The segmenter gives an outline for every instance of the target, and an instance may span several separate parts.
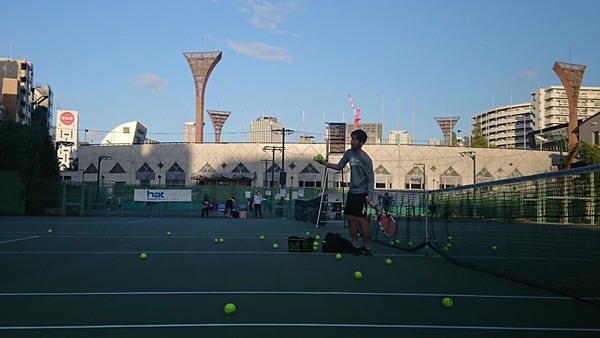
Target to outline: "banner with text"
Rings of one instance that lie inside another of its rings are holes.
[[[151,189],[134,189],[134,201],[139,202],[191,202],[191,190],[185,190]]]

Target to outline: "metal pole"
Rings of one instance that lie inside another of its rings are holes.
[[[99,198],[100,180],[100,167],[102,159],[102,156],[99,156],[98,159],[97,178],[97,182],[96,199],[96,203],[99,203]]]

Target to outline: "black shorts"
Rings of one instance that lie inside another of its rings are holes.
[[[347,196],[347,201],[345,211],[345,215],[352,215],[358,217],[366,217],[367,205],[366,198],[368,193],[354,194],[350,194],[350,192]]]

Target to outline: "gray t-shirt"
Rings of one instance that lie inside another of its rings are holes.
[[[350,173],[351,171],[349,186],[349,193],[354,194],[366,193],[372,198],[374,194],[374,182],[373,163],[369,155],[365,152],[359,155],[352,148],[345,151],[343,156],[337,164],[329,163],[326,165],[330,168],[336,170],[340,170],[344,168],[346,164],[350,163]]]

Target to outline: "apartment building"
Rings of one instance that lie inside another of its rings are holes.
[[[20,124],[30,125],[32,120],[32,113],[34,109],[33,64],[24,60],[20,60],[0,58],[0,91],[1,95],[0,100],[0,120],[13,121]]]

